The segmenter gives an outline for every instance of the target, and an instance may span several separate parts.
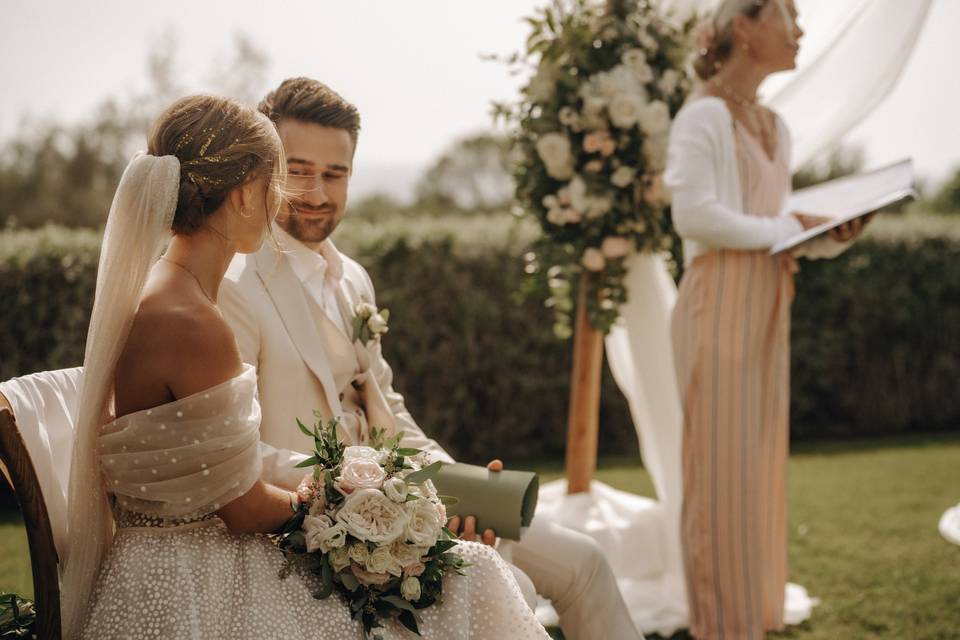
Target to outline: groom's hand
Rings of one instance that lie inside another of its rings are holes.
[[[461,539],[467,541],[476,541],[477,537],[475,516],[470,515],[465,517],[462,522],[460,516],[454,516],[451,520],[448,526],[453,532],[458,534]],[[496,539],[496,535],[494,529],[486,529],[481,536],[481,542],[489,546],[494,546]],[[504,469],[502,461],[498,459],[494,459],[486,466],[490,471],[499,472]],[[464,526],[461,532],[461,524]]]

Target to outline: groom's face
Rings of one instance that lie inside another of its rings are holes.
[[[295,238],[305,243],[318,243],[330,236],[344,215],[347,198],[348,184],[352,169],[353,143],[347,131],[287,118],[281,120],[277,127],[285,152],[288,170],[287,188],[290,193],[289,203],[277,218],[277,223]]]

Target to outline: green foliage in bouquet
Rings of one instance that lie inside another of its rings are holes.
[[[0,593],[0,640],[11,640],[15,638],[36,638],[34,630],[36,620],[36,612],[32,601],[26,600],[13,593]]]
[[[300,430],[314,440],[314,454],[296,466],[313,469],[313,480],[300,485],[301,502],[275,541],[288,560],[281,572],[283,578],[297,568],[319,578],[314,597],[322,600],[337,592],[350,607],[352,617],[362,622],[365,638],[380,638],[376,630],[392,619],[419,635],[419,611],[441,600],[444,576],[451,572],[462,574],[468,563],[451,551],[458,543],[455,535],[446,526],[445,503],[451,499],[437,495],[430,479],[439,471],[441,462],[421,466],[426,456],[420,449],[399,447],[403,432],[387,438],[384,431],[373,428],[370,446],[346,447],[338,439],[336,419],[324,423],[316,412],[317,421],[311,430],[298,420]],[[373,509],[365,513],[362,507],[365,500],[373,503]]]
[[[513,126],[519,161],[515,168],[516,196],[523,214],[537,219],[543,232],[526,264],[528,273],[546,278],[551,292],[546,304],[555,310],[554,334],[566,339],[571,333],[571,280],[585,271],[589,274],[587,299],[590,322],[605,333],[618,318],[620,306],[626,301],[624,260],[635,251],[668,251],[674,242],[662,178],[670,123],[683,104],[692,83],[687,70],[689,33],[694,23],[676,24],[645,0],[626,0],[603,6],[588,0],[557,0],[526,20],[532,29],[524,52],[506,60],[510,63],[532,67],[532,74],[517,105],[496,104],[493,112]]]

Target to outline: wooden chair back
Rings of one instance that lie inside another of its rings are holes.
[[[39,639],[61,639],[60,596],[58,570],[58,558],[48,514],[35,470],[7,399],[0,392],[0,468],[4,479],[10,486],[20,505],[27,534],[31,561],[36,609],[36,632]]]

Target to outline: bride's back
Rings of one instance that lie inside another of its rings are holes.
[[[240,374],[242,370],[241,360],[233,333],[217,309],[204,298],[188,274],[174,271],[177,267],[160,261],[152,271],[128,338],[117,364],[115,376],[115,394],[116,416],[120,416],[165,404],[223,382]]]

